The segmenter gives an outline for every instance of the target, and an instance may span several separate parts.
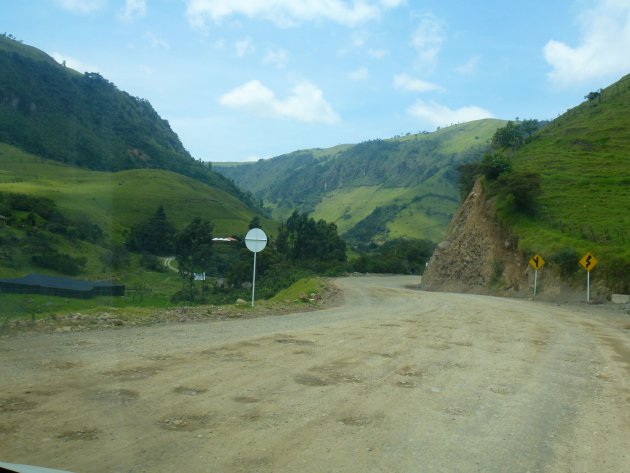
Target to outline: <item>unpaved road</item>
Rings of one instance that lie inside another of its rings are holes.
[[[251,319],[0,338],[0,460],[86,472],[619,472],[630,472],[630,317],[620,311],[587,306],[563,307],[542,303],[469,295],[421,292],[404,288],[419,281],[411,277],[369,277],[338,280],[345,297],[340,307],[309,313]]]

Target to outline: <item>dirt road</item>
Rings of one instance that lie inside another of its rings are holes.
[[[411,277],[364,277],[338,280],[345,298],[341,306],[317,312],[243,320],[219,321],[0,338],[0,460],[86,472],[369,472],[630,472],[630,317],[622,312],[588,306],[564,307],[535,302],[468,295],[423,292],[404,288],[419,281]]]

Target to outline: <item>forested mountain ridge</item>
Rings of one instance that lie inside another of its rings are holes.
[[[214,169],[233,179],[238,185],[252,193],[272,209],[275,218],[287,218],[293,209],[310,212],[317,218],[334,221],[346,238],[362,242],[379,241],[400,237],[429,238],[439,240],[459,202],[456,182],[458,165],[479,159],[488,148],[492,134],[506,122],[500,120],[486,119],[453,126],[430,133],[411,134],[386,140],[373,140],[353,145],[342,145],[327,149],[302,150],[270,159],[236,166],[214,163]]]
[[[227,179],[211,170],[207,164],[195,160],[186,150],[166,120],[162,119],[147,100],[129,95],[97,73],[80,73],[57,62],[40,50],[23,44],[3,34],[0,38],[0,141],[15,146],[38,156],[87,169],[103,171],[117,171],[133,169],[163,169],[191,177],[232,194],[253,205],[253,201]]]

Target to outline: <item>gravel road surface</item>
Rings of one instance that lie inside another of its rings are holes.
[[[616,309],[583,305],[561,307],[546,303],[471,295],[421,292],[410,287],[419,283],[418,277],[353,277],[335,281],[343,293],[341,305],[321,311],[247,319],[185,323],[63,333],[4,336],[0,340],[0,461],[38,465],[78,472],[517,472],[630,472],[630,316]]]

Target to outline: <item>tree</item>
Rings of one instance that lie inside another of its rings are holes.
[[[173,241],[176,231],[175,227],[168,221],[164,209],[161,204],[152,216],[147,221],[132,226],[129,232],[126,245],[130,250],[145,252],[155,255],[166,255],[172,253],[173,249]]]
[[[304,261],[312,260],[321,262],[340,261],[346,261],[346,244],[338,235],[336,225],[322,220],[316,221],[305,214],[294,211],[285,224],[281,226],[277,241],[276,248],[290,259]]]
[[[213,253],[212,240],[212,235],[213,225],[208,221],[195,218],[189,225],[175,235],[175,257],[179,266],[179,270],[185,285],[187,285],[192,299],[194,299],[194,277],[195,273],[201,273],[206,271],[210,265]]]
[[[253,217],[248,226],[248,227],[250,230],[256,228],[261,228],[262,226],[261,220],[260,219],[257,215]]]

